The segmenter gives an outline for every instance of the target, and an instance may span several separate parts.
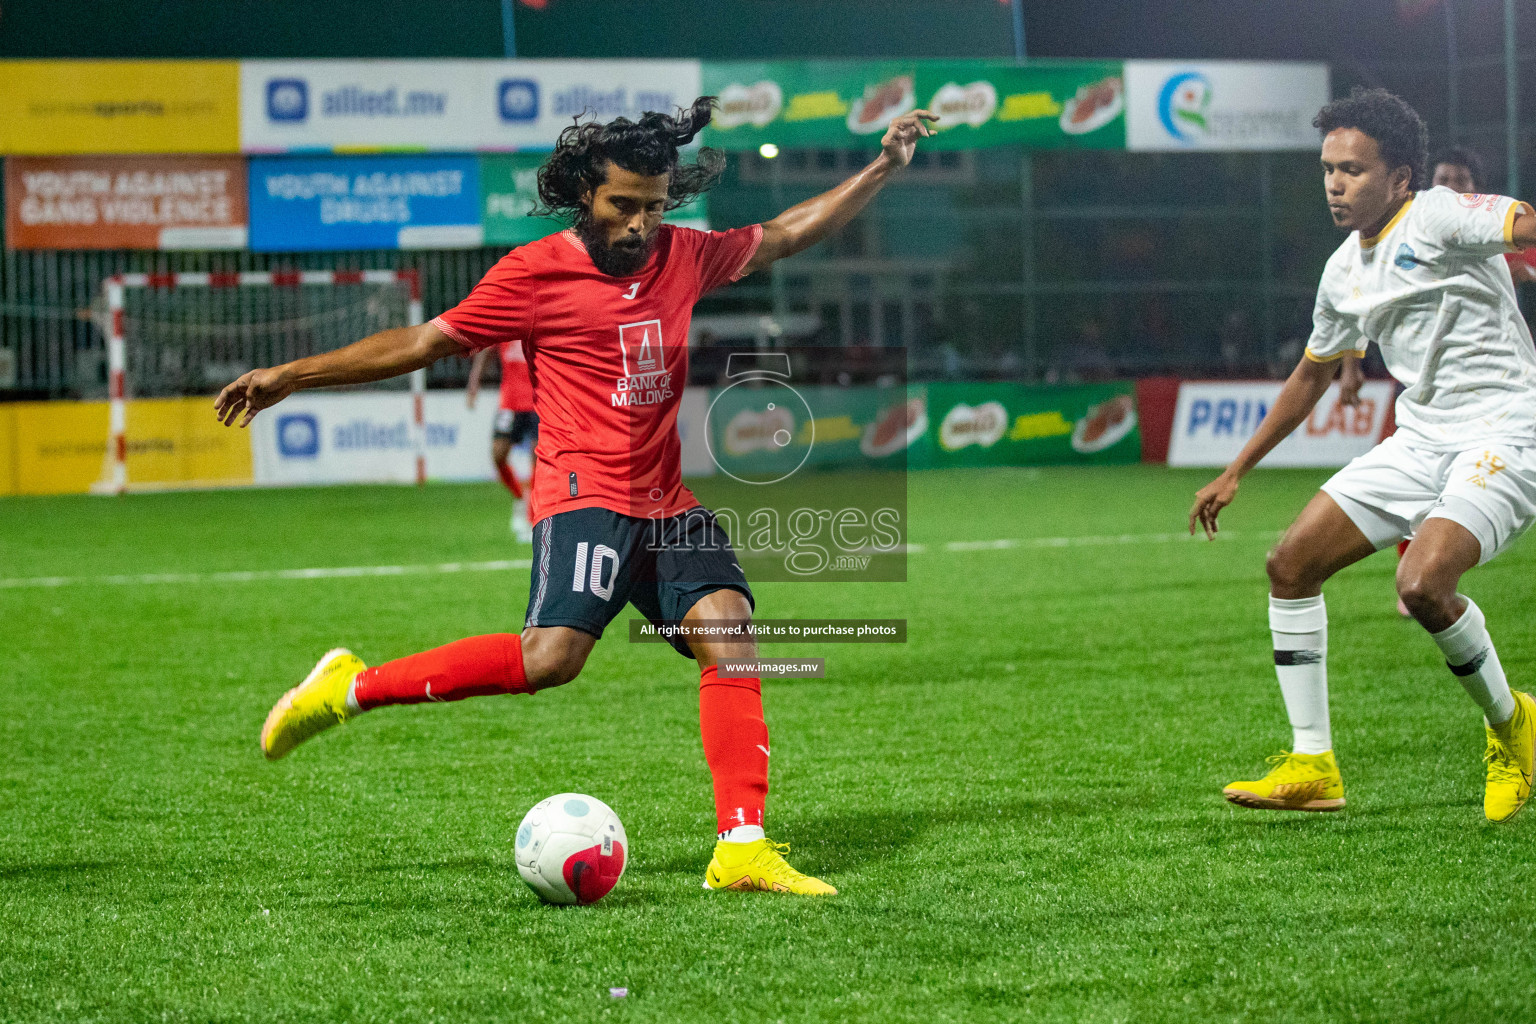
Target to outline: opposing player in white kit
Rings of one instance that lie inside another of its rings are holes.
[[[1425,182],[1427,133],[1420,117],[1402,100],[1382,90],[1358,91],[1323,108],[1314,122],[1324,136],[1321,156],[1328,205],[1335,225],[1352,233],[1326,264],[1317,296],[1313,331],[1306,352],[1261,426],[1234,462],[1196,497],[1189,523],[1215,535],[1218,512],[1235,498],[1240,478],[1304,420],[1333,380],[1337,360],[1377,342],[1388,370],[1405,388],[1396,403],[1397,433],[1331,477],[1269,554],[1270,618],[1277,674],[1294,735],[1294,750],[1269,759],[1275,766],[1263,780],[1233,783],[1223,791],[1230,802],[1254,808],[1326,811],[1344,806],[1342,779],[1332,750],[1326,680],[1327,622],[1321,585],[1337,571],[1410,535],[1414,537],[1396,575],[1398,594],[1443,653],[1449,668],[1484,712],[1486,732],[1485,816],[1507,821],[1529,797],[1536,750],[1536,701],[1510,689],[1478,605],[1456,592],[1463,573],[1501,552],[1536,519],[1536,348],[1519,310],[1504,253],[1536,244],[1536,215],[1525,203],[1495,195],[1462,195],[1441,186],[1415,193]]]

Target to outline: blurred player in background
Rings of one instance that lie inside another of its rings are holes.
[[[892,120],[875,161],[836,187],[756,226],[706,233],[663,224],[663,215],[712,187],[724,165],[721,154],[703,149],[696,164],[679,163],[679,151],[710,121],[713,99],[705,96],[675,118],[658,113],[571,126],[538,174],[544,207],[574,220],[572,228],[512,251],[492,268],[462,303],[425,325],[382,332],[334,352],[248,373],[222,391],[215,408],[223,422],[244,424],[297,389],[367,382],[403,374],[445,357],[520,339],[528,356],[541,428],[533,484],[534,556],[525,632],[472,637],[369,669],[347,649],[332,650],[271,710],[260,736],[264,755],[275,760],[315,734],[377,707],[503,693],[531,693],[575,679],[604,628],[630,602],[653,623],[682,623],[695,631],[672,639],[675,649],[700,664],[700,726],[714,785],[718,835],[704,888],[832,894],[835,888],[792,869],[763,831],[770,749],[758,678],[719,676],[719,660],[755,658],[752,593],[725,533],[682,483],[677,411],[686,377],[691,310],[701,295],[814,244],[850,221],[911,158],[933,115],[918,110]]]
[[[1480,193],[1486,179],[1483,160],[1476,152],[1466,147],[1453,146],[1436,153],[1431,160],[1431,186],[1448,188],[1455,192],[1468,195]],[[1360,402],[1360,391],[1366,379],[1363,370],[1363,358],[1350,353],[1341,359],[1339,403],[1355,408]],[[1530,261],[1536,258],[1536,248],[1504,254],[1515,285],[1536,281],[1536,269]],[[1411,618],[1411,611],[1399,596],[1396,601],[1397,612],[1404,618]],[[1406,553],[1412,539],[1404,539],[1397,545],[1400,560]]]
[[[492,460],[499,477],[514,499],[510,528],[518,542],[529,543],[532,539],[532,520],[530,508],[510,457],[514,450],[528,454],[532,466],[531,452],[537,437],[538,420],[534,405],[532,385],[521,339],[501,343],[493,350],[499,353],[501,365],[500,399],[492,439]],[[493,351],[491,347],[475,353],[468,381],[466,399],[469,408],[474,409],[484,368]]]
[[[1263,780],[1231,783],[1224,791],[1228,801],[1255,808],[1326,811],[1344,806],[1342,778],[1332,749],[1326,676],[1327,624],[1322,584],[1339,570],[1412,534],[1415,540],[1397,567],[1397,592],[1440,649],[1450,670],[1485,714],[1485,817],[1508,821],[1528,800],[1536,751],[1536,701],[1509,686],[1480,608],[1457,591],[1462,574],[1508,547],[1536,518],[1536,352],[1502,254],[1536,245],[1536,213],[1518,200],[1433,187],[1424,191],[1427,130],[1411,106],[1383,90],[1358,91],[1323,108],[1314,122],[1324,135],[1321,155],[1326,197],[1334,224],[1352,233],[1328,261],[1320,284],[1309,346],[1266,418],[1235,461],[1196,497],[1188,525],[1215,536],[1218,513],[1236,497],[1240,479],[1303,421],[1333,381],[1333,362],[1376,341],[1389,371],[1405,388],[1396,403],[1397,432],[1326,482],[1268,557],[1269,611],[1277,676],[1293,731],[1294,749],[1271,758],[1274,767]]]

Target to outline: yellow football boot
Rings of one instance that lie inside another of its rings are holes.
[[[366,667],[363,661],[345,648],[336,648],[326,653],[302,682],[282,696],[267,715],[260,737],[261,748],[267,760],[277,760],[310,737],[347,720],[346,697],[353,678]]]
[[[824,882],[796,871],[784,859],[783,854],[789,852],[790,845],[775,843],[767,838],[748,843],[717,842],[712,859],[707,869],[703,888],[708,890],[759,891],[785,892],[806,895],[835,895],[837,890]]]
[[[1345,805],[1342,779],[1332,751],[1316,755],[1282,752],[1267,758],[1266,762],[1275,766],[1262,780],[1234,782],[1224,788],[1223,793],[1228,801],[1248,808],[1309,811],[1337,811]]]
[[[1486,819],[1496,822],[1509,821],[1525,804],[1532,791],[1533,764],[1536,760],[1536,700],[1524,692],[1514,691],[1516,711],[1509,721],[1496,727],[1486,727],[1487,743],[1484,759],[1487,763],[1484,807]]]

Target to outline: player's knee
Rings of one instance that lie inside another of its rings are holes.
[[[491,452],[494,463],[501,463],[505,462],[510,454],[512,446],[510,440],[500,438],[496,438],[493,442]]]
[[[1269,552],[1266,559],[1266,569],[1271,585],[1272,592],[1280,593],[1309,588],[1319,582],[1315,578],[1316,572],[1307,559],[1290,544],[1283,542]]]
[[[1454,583],[1446,585],[1426,566],[1405,562],[1399,565],[1396,582],[1398,595],[1416,620],[1427,624],[1454,623],[1461,611]]]
[[[545,689],[565,684],[576,678],[582,669],[591,647],[590,642],[583,643],[580,638],[565,635],[568,631],[535,630],[524,634],[521,646],[525,678],[533,689]]]

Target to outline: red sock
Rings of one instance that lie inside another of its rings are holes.
[[[1411,542],[1408,540],[1404,540],[1399,543],[1397,550],[1400,559],[1405,556],[1406,553]]]
[[[519,499],[523,498],[523,490],[517,480],[510,464],[505,461],[495,463],[497,472],[505,487],[510,491],[514,498]]]
[[[753,678],[718,678],[715,666],[702,669],[700,695],[700,722],[705,756],[713,777],[718,832],[742,825],[762,826],[768,785],[769,739],[762,708],[759,679]]]
[[[353,685],[353,695],[364,710],[384,705],[460,700],[472,696],[505,693],[532,693],[524,672],[519,636],[515,634],[490,634],[463,639],[435,649],[401,658],[359,673]]]

